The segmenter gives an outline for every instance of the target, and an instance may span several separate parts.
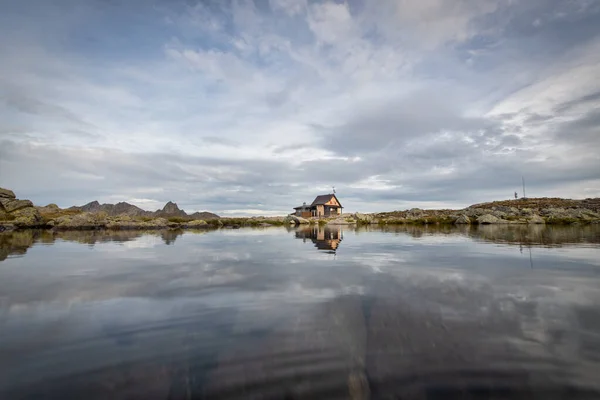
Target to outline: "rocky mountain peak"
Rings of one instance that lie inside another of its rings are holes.
[[[187,215],[184,210],[179,209],[178,205],[175,203],[171,201],[170,201],[166,203],[166,204],[163,208],[163,209],[158,212],[160,215],[169,216],[177,216],[186,217]]]
[[[85,212],[96,212],[100,210],[101,206],[99,202],[97,201],[93,201],[89,203],[88,203],[81,207],[81,210]]]
[[[171,213],[180,211],[177,204],[173,202],[169,201],[163,208],[162,211],[165,212]]]

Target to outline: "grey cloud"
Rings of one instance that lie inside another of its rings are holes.
[[[559,141],[583,148],[586,146],[592,146],[591,149],[600,150],[600,108],[595,108],[584,115],[580,118],[566,123],[559,124],[555,131],[555,138]]]
[[[525,123],[528,124],[543,123],[547,121],[549,121],[555,118],[555,116],[551,115],[543,115],[535,113],[530,113],[532,114],[528,114],[527,118],[525,119]]]
[[[567,112],[579,106],[592,106],[596,103],[600,104],[600,92],[595,92],[567,102],[561,104],[554,108],[555,113],[562,113]]]
[[[5,104],[9,107],[21,112],[37,116],[48,117],[54,117],[62,119],[81,125],[89,126],[89,124],[68,109],[58,105],[36,99],[25,94],[23,90],[9,90],[4,97]]]
[[[214,136],[206,136],[201,138],[201,141],[208,144],[212,144],[228,146],[233,147],[240,146],[238,145],[240,144],[233,140],[227,138]]]
[[[307,144],[294,144],[277,146],[272,150],[276,154],[281,154],[294,151],[308,149],[312,148],[311,144],[305,143]]]
[[[484,132],[488,135],[496,136],[499,132],[496,121],[461,116],[460,111],[451,103],[453,99],[451,93],[442,97],[433,91],[417,93],[395,102],[374,105],[359,111],[358,115],[343,125],[330,128],[326,127],[316,127],[320,134],[325,147],[339,154],[348,155],[363,154],[392,147],[399,148],[406,145],[410,140],[445,131],[462,132]]]

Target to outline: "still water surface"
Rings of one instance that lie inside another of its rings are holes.
[[[143,399],[342,398],[359,399],[512,398],[598,398],[600,380],[600,226],[581,227],[507,226],[444,228],[399,227],[394,229],[310,228],[296,230],[279,228],[183,232],[17,232],[0,234],[0,399],[82,398],[91,399]]]

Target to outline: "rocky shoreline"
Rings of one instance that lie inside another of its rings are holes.
[[[522,199],[476,204],[461,210],[424,210],[416,208],[409,210],[367,214],[358,213],[341,215],[335,218],[305,219],[291,215],[278,217],[223,218],[215,214],[205,212],[188,215],[174,203],[168,202],[163,209],[155,212],[146,211],[127,203],[109,204],[89,203],[84,206],[61,209],[53,204],[38,208],[29,200],[19,200],[11,190],[0,188],[0,231],[24,229],[51,229],[55,231],[78,230],[143,230],[237,228],[244,226],[260,227],[310,224],[329,225],[435,225],[544,224],[571,225],[600,223],[600,198],[580,200],[553,198]]]

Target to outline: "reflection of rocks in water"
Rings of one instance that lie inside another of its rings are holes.
[[[37,243],[50,244],[54,243],[57,239],[66,241],[92,245],[98,243],[117,242],[121,243],[135,240],[147,234],[157,234],[157,231],[106,230],[70,231],[30,230],[0,232],[0,261],[4,260],[10,255],[22,255],[26,253],[27,249]],[[167,245],[172,244],[179,235],[183,234],[183,230],[166,230],[160,232],[161,237]],[[194,233],[198,232],[190,231]]]
[[[550,247],[559,245],[577,243],[589,243],[600,244],[600,225],[570,226],[526,225],[507,225],[503,226],[495,225],[487,225],[485,226],[479,226],[472,230],[470,236],[475,238],[498,243],[546,246]]]
[[[343,234],[341,226],[318,226],[301,227],[295,231],[296,239],[311,240],[319,250],[326,250],[335,253],[343,238]]]
[[[161,237],[166,245],[170,245],[174,243],[177,237],[183,234],[184,232],[183,230],[179,229],[175,230],[165,230],[160,233]]]
[[[76,242],[84,244],[91,244],[111,242],[125,242],[132,241],[142,236],[144,233],[143,231],[97,230],[92,230],[90,231],[59,231],[53,232],[54,238],[63,240]]]
[[[35,231],[31,231],[22,231],[4,232],[0,233],[0,261],[5,260],[10,255],[22,255],[26,253],[27,249],[33,245],[34,241],[34,235]]]
[[[428,235],[463,235],[479,240],[501,243],[522,245],[554,246],[563,244],[582,243],[600,244],[600,225],[596,224],[575,226],[543,225],[503,224],[501,225],[461,225],[457,226],[445,225],[400,225],[377,227],[357,227],[357,232],[364,231],[381,230],[385,232],[407,234],[414,238],[418,238]]]
[[[10,255],[22,255],[26,253],[27,249],[35,243],[40,243],[49,244],[54,242],[55,238],[53,232],[45,230],[23,230],[21,231],[0,232],[0,261],[5,260]]]

